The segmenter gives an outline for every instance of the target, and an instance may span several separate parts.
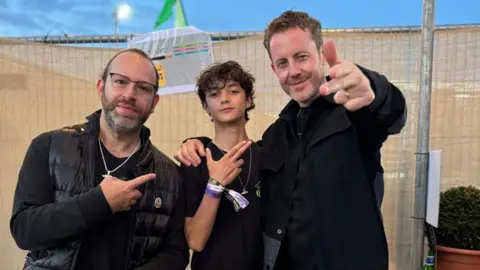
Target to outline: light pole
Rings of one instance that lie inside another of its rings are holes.
[[[132,15],[133,11],[130,5],[125,3],[123,4],[121,4],[115,7],[112,16],[113,14],[114,24],[114,33],[116,37],[118,33],[118,24],[119,20],[125,20],[129,19]]]
[[[115,37],[117,37],[118,21],[118,15],[117,8],[115,8],[113,12],[114,24],[114,33]]]
[[[420,94],[418,114],[417,143],[415,178],[415,197],[414,204],[412,242],[410,262],[411,264],[409,269],[414,270],[422,269],[424,257],[425,233],[426,203],[428,183],[429,149],[430,125],[431,96],[432,86],[433,51],[434,45],[434,30],[435,0],[423,0],[423,18],[421,35],[420,84]]]

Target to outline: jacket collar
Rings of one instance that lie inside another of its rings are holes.
[[[328,96],[321,96],[312,102],[311,105],[305,108],[300,108],[299,104],[294,99],[290,100],[287,104],[282,110],[279,115],[279,117],[291,123],[295,120],[300,109],[307,111],[307,114],[310,115],[317,113],[326,109],[335,107],[336,105],[333,99],[333,94]]]
[[[307,114],[306,118],[305,127],[303,133],[305,137],[311,131],[315,132],[311,143],[313,144],[333,134],[348,128],[351,124],[344,107],[335,103],[334,98],[334,93],[327,96],[320,96],[307,107],[305,108],[300,108]],[[281,112],[279,116],[288,123],[291,129],[296,130],[296,125],[295,125],[300,107],[296,101],[291,100]],[[326,81],[330,81],[329,76]]]
[[[321,96],[314,100],[311,105],[303,109],[307,110],[309,114],[314,111],[322,110],[325,106],[332,105],[336,105],[333,98],[334,94],[331,94],[327,96]],[[279,115],[279,117],[286,120],[290,122],[295,119],[300,109],[299,103],[292,99],[287,104],[282,110]],[[326,76],[326,82],[331,80],[330,76]]]

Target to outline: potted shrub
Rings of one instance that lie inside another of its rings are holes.
[[[438,228],[435,229],[435,234],[437,246],[437,264],[436,269],[441,270],[480,270],[480,189],[472,186],[465,187],[460,186],[451,188],[441,193],[440,199],[439,218]]]

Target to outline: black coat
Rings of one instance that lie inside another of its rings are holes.
[[[374,189],[374,180],[381,171],[380,158],[380,148],[389,135],[400,132],[405,123],[406,115],[406,104],[402,93],[384,77],[374,72],[361,68],[368,78],[376,94],[376,98],[370,106],[355,112],[348,112],[343,106],[333,103],[332,96],[317,99],[308,109],[308,119],[301,137],[297,134],[297,115],[299,111],[298,103],[292,101],[282,111],[278,120],[267,129],[262,138],[261,184],[265,255],[264,269],[335,270],[388,270],[388,248],[380,211],[378,207]]]
[[[95,159],[94,154],[98,146],[99,122],[100,110],[87,117],[89,122],[44,133],[35,138],[29,148],[20,172],[15,194],[10,227],[13,238],[21,249],[28,250],[24,269],[75,269],[82,240],[83,233],[96,229],[113,217],[112,213],[100,187],[94,184]],[[117,259],[125,261],[125,269],[170,269],[183,270],[187,266],[189,255],[184,233],[184,197],[181,178],[176,164],[152,145],[149,139],[150,133],[145,126],[142,131],[142,146],[138,162],[132,167],[133,175],[138,176],[148,173],[156,173],[156,179],[139,187],[142,196],[132,211],[131,229],[125,232],[129,243],[124,248],[129,257]]]

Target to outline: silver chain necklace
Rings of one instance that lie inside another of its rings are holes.
[[[101,154],[105,169],[107,173],[107,174],[102,175],[102,177],[110,176],[110,175],[121,167],[132,157],[134,153],[136,153],[139,148],[140,144],[140,139],[136,147],[132,153],[127,157],[127,159],[114,169],[112,170],[108,170],[102,147],[100,139],[98,139],[98,142]]]
[[[246,189],[250,180],[251,167],[252,163],[252,156],[251,145],[249,148],[250,161],[249,159],[249,166],[247,182],[246,181],[245,185],[244,185],[239,173],[237,176],[239,180],[242,187],[242,191],[241,194],[244,195],[248,193],[248,192]],[[223,151],[223,150],[219,148],[217,144],[214,142],[215,145],[222,153],[224,155],[227,153]]]

